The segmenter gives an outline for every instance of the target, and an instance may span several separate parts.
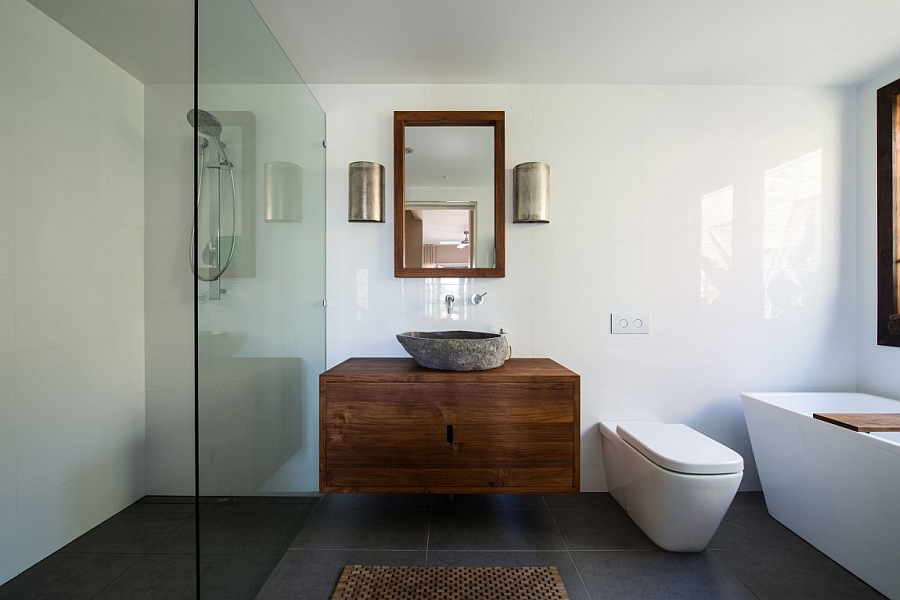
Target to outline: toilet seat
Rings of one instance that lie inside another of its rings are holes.
[[[688,474],[709,475],[737,473],[743,471],[743,459],[739,454],[727,447],[682,424],[672,424],[650,421],[619,422],[616,428],[618,435],[645,457],[659,466],[671,471]]]

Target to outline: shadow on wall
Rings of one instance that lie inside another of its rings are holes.
[[[749,435],[741,403],[741,399],[738,394],[734,399],[719,399],[708,404],[688,418],[685,424],[709,437],[726,445],[741,455],[744,461],[744,475],[739,489],[747,491],[755,491],[761,489],[758,473],[751,447]],[[734,440],[727,444],[724,440]]]

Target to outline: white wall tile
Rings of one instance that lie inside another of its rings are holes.
[[[0,354],[0,399],[0,434],[16,429],[19,425],[18,411],[17,407],[16,376],[16,354]]]
[[[143,284],[51,278],[19,278],[16,288],[17,322],[17,344],[20,351],[63,346],[67,346],[123,339],[134,339],[143,336]],[[60,298],[66,298],[64,305],[59,302]]]
[[[0,111],[0,196],[8,200],[14,197],[17,191],[16,180],[16,169],[17,163],[15,137],[15,127],[13,121],[4,117]],[[14,87],[11,83],[4,88]],[[2,81],[12,82],[11,78]],[[2,67],[0,67],[0,75],[2,75]],[[6,216],[11,216],[8,212]]]
[[[8,432],[6,433],[0,433],[0,480],[4,484],[0,488],[0,513],[14,511],[17,504],[17,482],[16,484],[17,457],[16,436],[14,432]]]
[[[188,286],[193,290],[193,283],[189,260],[190,237],[191,233],[190,224],[179,229],[148,229],[145,233],[145,280],[148,292],[152,290],[154,284],[173,284],[177,283]]]
[[[0,275],[0,354],[11,353],[15,351],[16,347],[15,306],[16,290],[16,278],[11,275]]]
[[[16,508],[5,510],[0,510],[0,581],[6,581],[16,576],[21,570],[21,557],[17,523],[18,517]]]
[[[146,391],[151,392],[181,392],[194,390],[194,354],[193,343],[180,338],[148,338],[146,342],[146,358],[147,362],[146,381]]]
[[[148,445],[146,449],[147,489],[149,493],[164,495],[184,495],[194,489],[194,445],[163,446]]]
[[[148,392],[146,400],[146,412],[147,446],[166,446],[193,445],[194,437],[194,394],[190,392]]]
[[[192,338],[194,327],[194,310],[195,300],[193,286],[182,283],[173,284],[161,283],[148,283],[145,295],[145,331],[147,337],[173,337]]]
[[[126,478],[128,492],[97,495],[123,473],[106,468],[130,460],[129,470],[143,479],[144,407],[143,228],[143,86],[24,0],[1,0],[0,75],[0,190],[0,565],[0,583],[48,555],[144,494],[143,483]]]

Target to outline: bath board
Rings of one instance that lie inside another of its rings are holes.
[[[859,432],[900,432],[900,413],[814,413],[813,418]]]
[[[483,600],[497,598],[515,598],[523,600],[568,600],[568,596],[556,567],[492,567],[482,568],[446,567],[395,567],[348,565],[343,570],[331,600],[372,600],[376,599],[405,600],[434,600],[450,598],[457,600]]]

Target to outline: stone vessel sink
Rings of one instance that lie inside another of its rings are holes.
[[[464,331],[444,331],[442,332],[407,332],[396,336],[401,345],[415,360],[421,366],[434,369],[460,371],[483,370],[501,367],[509,355],[509,348],[506,336],[502,334]]]

